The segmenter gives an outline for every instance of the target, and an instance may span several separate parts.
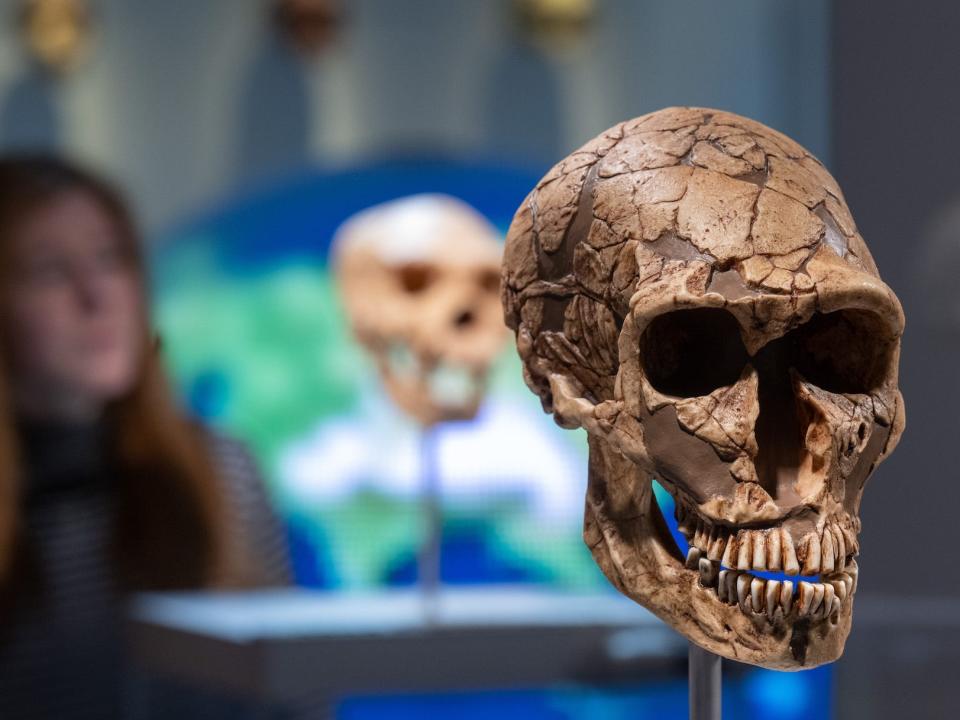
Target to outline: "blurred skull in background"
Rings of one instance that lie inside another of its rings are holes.
[[[390,398],[406,413],[425,427],[443,421],[473,418],[481,402],[488,369],[506,339],[499,299],[500,236],[490,222],[464,202],[444,195],[416,195],[372,207],[349,218],[337,231],[332,250],[343,303],[353,330],[360,343],[373,355]]]

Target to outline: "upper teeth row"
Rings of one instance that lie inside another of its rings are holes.
[[[743,570],[782,571],[788,575],[815,575],[843,569],[847,563],[847,557],[858,554],[858,543],[854,529],[835,522],[827,523],[822,530],[809,533],[795,546],[791,533],[785,528],[751,529],[734,529],[708,523],[678,503],[677,514],[679,528],[692,546],[697,548],[710,560],[721,563],[726,568]]]
[[[837,573],[823,582],[800,581],[795,595],[794,581],[757,578],[748,573],[735,570],[719,570],[719,564],[699,556],[699,550],[691,547],[687,560],[687,566],[699,570],[701,585],[715,589],[720,600],[732,604],[738,604],[743,612],[759,615],[764,614],[771,620],[786,617],[793,612],[796,617],[813,619],[838,615],[843,605],[856,589],[857,567],[853,561],[845,572]]]

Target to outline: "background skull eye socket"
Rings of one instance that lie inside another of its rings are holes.
[[[484,291],[496,294],[498,294],[500,289],[500,275],[498,271],[492,269],[482,270],[478,277],[478,284]]]
[[[794,368],[809,382],[829,392],[858,394],[867,393],[883,384],[889,369],[896,340],[891,338],[887,325],[874,313],[861,310],[842,310],[830,313],[814,315],[808,322],[791,333],[794,341]]]
[[[640,342],[641,362],[649,382],[658,392],[679,397],[690,397],[707,395],[718,388],[735,384],[749,358],[741,338],[739,325],[733,316],[724,310],[709,308],[675,311],[656,317],[645,330]]]
[[[430,285],[433,280],[433,271],[429,266],[419,263],[411,263],[400,267],[398,274],[399,281],[405,292],[413,294],[419,293],[423,291]]]

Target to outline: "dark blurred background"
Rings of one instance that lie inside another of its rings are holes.
[[[960,46],[954,41],[960,25],[960,7],[953,3],[925,2],[911,6],[855,0],[837,3],[833,13],[831,165],[886,280],[902,300],[907,319],[901,362],[901,387],[907,404],[908,428],[900,448],[878,471],[863,499],[862,516],[864,522],[861,597],[870,601],[870,613],[880,624],[855,624],[839,673],[841,715],[871,717],[945,717],[956,713],[954,685],[958,669],[956,608],[960,605],[960,578],[942,571],[938,548],[950,548],[960,494],[960,470],[953,456],[958,437],[955,409],[960,401],[960,315],[956,292],[960,271],[960,176],[957,172],[960,146],[953,138],[960,106],[955,77],[960,64]]]
[[[377,402],[373,376],[342,327],[326,268],[326,249],[336,224],[365,205],[417,191],[445,191],[468,199],[503,229],[526,190],[555,160],[620,120],[674,104],[714,106],[755,118],[797,139],[833,170],[887,282],[902,300],[908,321],[900,372],[909,425],[898,451],[877,471],[864,497],[861,571],[854,628],[844,658],[817,683],[743,686],[792,698],[776,717],[898,718],[952,716],[960,650],[960,577],[945,565],[954,539],[960,495],[955,414],[960,406],[960,142],[957,138],[960,5],[948,2],[707,0],[514,3],[507,0],[352,0],[288,4],[257,0],[93,0],[77,3],[77,56],[26,43],[21,1],[2,0],[0,20],[0,148],[56,148],[106,171],[125,185],[139,211],[155,258],[157,320],[185,401],[196,413],[251,442],[269,476],[272,494],[289,527],[299,583],[340,592],[405,584],[418,539],[414,475],[362,462],[376,438],[401,437],[391,451],[401,469],[415,446],[414,431]],[[578,539],[584,444],[555,432],[522,387],[515,358],[501,360],[486,426],[451,429],[451,446],[479,453],[500,438],[495,428],[535,423],[530,442],[556,455],[561,487],[545,485],[532,467],[505,481],[514,454],[489,470],[492,490],[450,463],[451,499],[446,524],[447,582],[523,582],[604,591]],[[618,698],[590,717],[642,716],[640,700]],[[532,700],[485,696],[489,713]],[[364,708],[347,702],[342,715],[361,718]],[[368,713],[397,713],[376,704]]]
[[[831,2],[660,3],[624,1],[530,3],[584,10],[584,20],[554,42],[526,30],[512,0],[478,2],[431,0],[347,0],[323,2],[335,12],[332,29],[317,49],[298,54],[271,19],[271,0],[206,0],[192,3],[127,0],[89,0],[89,43],[74,67],[57,77],[44,72],[24,54],[15,23],[19,0],[3,0],[4,17],[0,47],[0,130],[4,147],[26,144],[54,145],[91,160],[122,178],[137,199],[148,227],[157,231],[220,202],[233,193],[307,167],[347,163],[401,153],[440,153],[492,158],[544,168],[598,132],[626,118],[675,103],[727,107],[782,129],[824,157],[830,152]]]

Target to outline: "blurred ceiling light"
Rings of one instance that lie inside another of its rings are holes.
[[[273,0],[273,19],[281,34],[297,51],[307,55],[315,55],[326,48],[332,41],[342,18],[341,8],[336,0]]]
[[[552,47],[569,47],[583,36],[593,22],[597,13],[597,0],[515,0],[515,6],[523,29],[537,42],[543,42]]]
[[[91,12],[86,0],[25,0],[20,7],[19,18],[21,37],[31,56],[46,68],[59,72],[63,72],[75,66],[82,57],[90,41],[91,27]]]

